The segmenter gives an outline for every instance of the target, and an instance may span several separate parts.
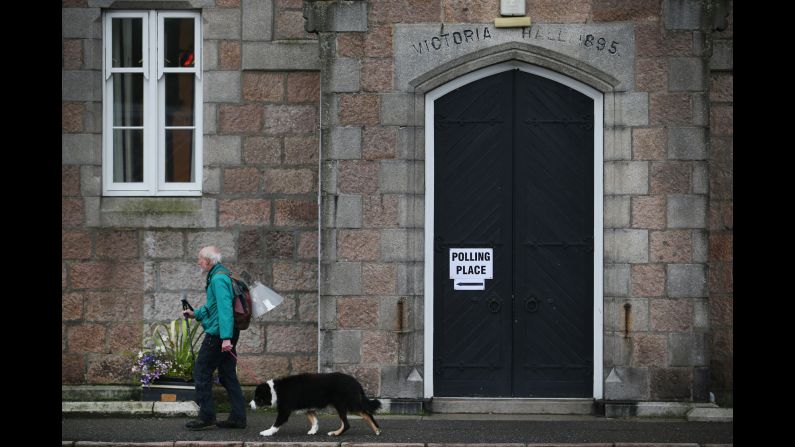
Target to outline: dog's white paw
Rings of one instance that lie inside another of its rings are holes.
[[[260,435],[265,436],[271,436],[277,432],[278,430],[278,428],[274,427],[272,427],[268,429],[259,433]]]
[[[317,433],[318,429],[316,428],[312,428],[306,433],[309,435],[315,435]]]
[[[329,437],[330,436],[337,436],[336,432],[332,431],[327,433]]]
[[[381,430],[377,430],[375,433],[378,437],[379,434],[380,436]]]

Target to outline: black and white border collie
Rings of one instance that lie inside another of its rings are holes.
[[[269,405],[277,409],[277,417],[272,427],[259,433],[263,436],[273,436],[287,420],[292,412],[296,410],[306,409],[311,428],[306,434],[315,435],[319,429],[318,418],[315,411],[330,406],[335,409],[342,424],[339,430],[328,432],[328,436],[339,436],[349,429],[350,425],[347,418],[347,413],[358,413],[368,424],[376,435],[380,435],[380,427],[373,417],[373,413],[382,406],[378,399],[368,400],[361,385],[354,377],[342,373],[306,373],[269,380],[257,386],[250,407],[254,409]]]

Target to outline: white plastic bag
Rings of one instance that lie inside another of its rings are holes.
[[[257,281],[256,280],[251,288],[250,286],[250,292],[253,304],[253,314],[255,318],[260,316],[268,312],[280,304],[283,300],[283,298],[273,290]]]

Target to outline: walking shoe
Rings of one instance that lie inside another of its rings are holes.
[[[241,422],[226,420],[222,421],[218,421],[215,425],[221,428],[237,428],[244,429],[246,428],[246,424],[245,422]]]
[[[205,421],[199,419],[190,421],[185,424],[185,428],[192,430],[200,430],[215,426],[215,421]]]

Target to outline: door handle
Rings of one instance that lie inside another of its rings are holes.
[[[491,313],[497,313],[499,312],[501,308],[501,304],[496,298],[492,298],[489,302],[488,306]]]
[[[527,300],[525,304],[525,308],[527,313],[533,313],[537,312],[539,305],[539,303],[537,299],[534,295],[531,295]]]

